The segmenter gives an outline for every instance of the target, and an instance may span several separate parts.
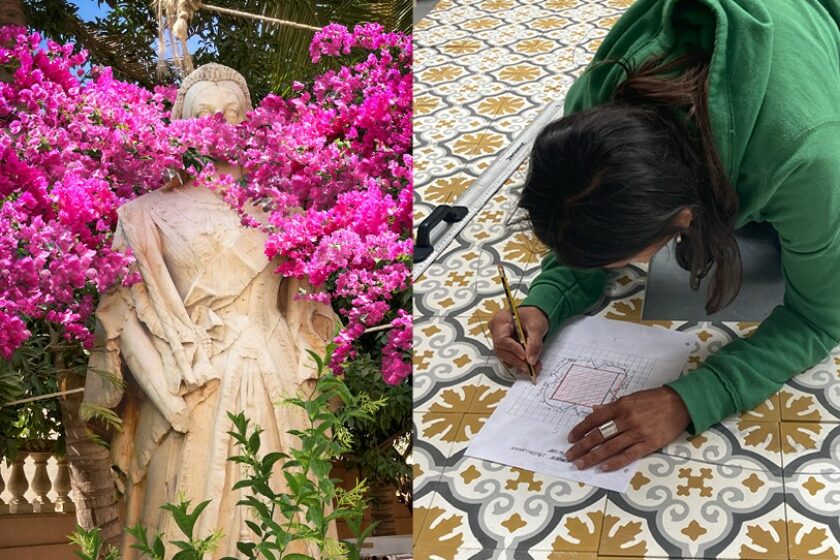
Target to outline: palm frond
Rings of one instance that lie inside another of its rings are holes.
[[[293,81],[308,81],[314,74],[309,52],[309,47],[315,32],[286,26],[266,24],[261,26],[260,37],[269,48],[267,75],[273,90],[283,94],[288,93]],[[262,15],[275,18],[294,21],[318,27],[325,26],[328,22],[323,20],[314,3],[309,0],[247,0],[245,3],[249,9],[257,10]]]
[[[123,77],[150,88],[152,84],[148,67],[132,57],[130,51],[125,50],[124,36],[109,34],[95,26],[84,22],[78,16],[78,8],[65,0],[37,0],[30,3],[28,11],[32,26],[58,41],[73,41],[88,50],[92,58],[98,64],[110,66]]]

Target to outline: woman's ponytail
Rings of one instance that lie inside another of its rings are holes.
[[[739,293],[741,282],[741,259],[734,233],[734,225],[738,208],[738,197],[730,182],[715,145],[708,112],[708,57],[701,53],[691,53],[666,61],[664,55],[644,62],[636,70],[619,61],[628,76],[615,90],[613,100],[614,105],[642,106],[658,111],[674,138],[674,149],[696,170],[698,207],[693,209],[694,219],[677,246],[676,254],[679,265],[691,273],[691,287],[696,290],[701,280],[714,266],[715,270],[710,280],[706,309],[709,314],[728,305]]]

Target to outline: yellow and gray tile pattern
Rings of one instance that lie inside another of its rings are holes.
[[[518,300],[525,296],[545,250],[523,228],[510,226],[525,168],[516,173],[415,283],[414,396],[415,558],[462,559],[730,558],[771,559],[839,558],[840,542],[840,350],[786,384],[780,392],[751,411],[726,420],[697,437],[684,436],[643,461],[626,494],[617,493],[464,456],[464,450],[503,397],[513,378],[493,355],[486,323],[505,303],[495,266],[504,263]],[[574,0],[442,0],[415,29],[415,203],[417,224],[437,204],[453,202],[554,96],[562,96],[591,57],[603,36],[629,3],[625,0],[582,1]],[[645,268],[629,267],[612,275],[606,294],[588,313],[639,323],[645,298]],[[735,337],[749,337],[756,323],[660,321],[654,326],[694,333],[697,340],[684,375]]]

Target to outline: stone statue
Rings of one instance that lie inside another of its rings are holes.
[[[123,390],[100,374],[88,373],[84,401],[117,410],[124,422],[124,430],[112,440],[111,454],[114,465],[125,477],[125,527],[141,523],[153,531],[164,531],[166,542],[182,538],[171,515],[159,507],[185,493],[194,506],[205,499],[213,500],[198,520],[195,535],[203,537],[220,528],[226,535],[212,558],[238,556],[236,540],[250,541],[247,508],[235,505],[243,494],[230,488],[242,475],[239,465],[226,460],[239,452],[228,432],[232,427],[225,413],[244,410],[253,423],[263,428],[261,452],[286,451],[300,442],[285,431],[309,426],[301,408],[275,405],[284,397],[313,391],[316,371],[306,348],[322,355],[338,318],[328,305],[292,298],[305,283],[274,274],[277,264],[264,256],[265,233],[242,226],[239,217],[216,192],[193,185],[189,178],[136,198],[119,209],[114,245],[131,248],[143,280],[129,288],[118,286],[105,293],[96,312],[96,345],[105,351],[93,351],[90,366],[126,381]],[[182,83],[171,117],[177,119],[222,112],[227,122],[240,123],[251,108],[249,92],[243,76],[228,67],[209,63],[197,69]],[[315,547],[297,540],[287,550],[319,557]],[[122,540],[123,560],[137,558],[127,535]],[[276,491],[287,487],[278,462],[272,486]],[[240,175],[241,169],[218,164],[218,171]]]

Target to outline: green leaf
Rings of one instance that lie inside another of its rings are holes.
[[[165,549],[164,544],[162,540],[162,534],[157,534],[153,543],[152,548],[156,559],[164,560],[165,555]]]
[[[254,522],[250,520],[245,520],[246,525],[259,537],[263,536],[262,535],[262,530],[259,525],[258,525]]]
[[[251,479],[245,479],[238,481],[233,485],[232,489],[235,490],[241,488],[247,487],[251,487],[254,483]]]
[[[252,497],[250,497],[240,501],[240,504],[247,505],[255,509],[262,519],[271,517],[270,513],[266,504]]]
[[[268,549],[268,543],[264,543],[257,546],[263,556],[268,560],[276,560],[277,557]]]
[[[302,475],[301,474],[288,471],[285,471],[282,473],[293,495],[296,495],[300,493],[301,485],[300,479]]]
[[[255,492],[272,500],[275,495],[275,493],[266,482],[262,481],[254,481],[253,487]]]
[[[85,421],[90,421],[94,419],[101,420],[114,429],[118,431],[122,431],[122,421],[118,415],[113,410],[90,403],[86,402],[82,402],[79,409],[81,418]]]
[[[195,508],[191,514],[187,512],[191,500],[185,500],[176,505],[172,504],[164,504],[161,508],[172,513],[173,517],[183,534],[189,538],[193,538],[193,531],[196,520],[201,513],[212,500],[206,500],[202,502]]]
[[[249,557],[253,557],[254,550],[256,546],[256,543],[251,543],[237,542],[237,550],[245,554]]]
[[[182,551],[190,552],[194,552],[194,548],[192,544],[188,542],[178,540],[180,541],[170,541],[170,543],[174,545]]]
[[[324,362],[319,354],[308,348],[307,347],[306,351],[314,360],[316,362],[317,370],[319,371],[323,370],[324,366]]]
[[[307,510],[307,518],[317,527],[322,527],[324,523],[324,517],[323,512],[320,508],[316,507],[312,507]]]
[[[257,454],[259,450],[261,442],[260,437],[260,431],[255,431],[250,437],[248,441],[248,449],[252,454]]]
[[[324,478],[328,477],[333,467],[332,463],[324,460],[314,459],[310,464],[310,468],[314,474],[318,478]]]
[[[190,515],[191,519],[194,523],[207,506],[211,503],[212,499],[208,499],[199,503]]]
[[[265,472],[272,470],[275,463],[279,460],[288,458],[290,456],[288,454],[280,452],[271,452],[264,456],[262,460],[262,467]]]

